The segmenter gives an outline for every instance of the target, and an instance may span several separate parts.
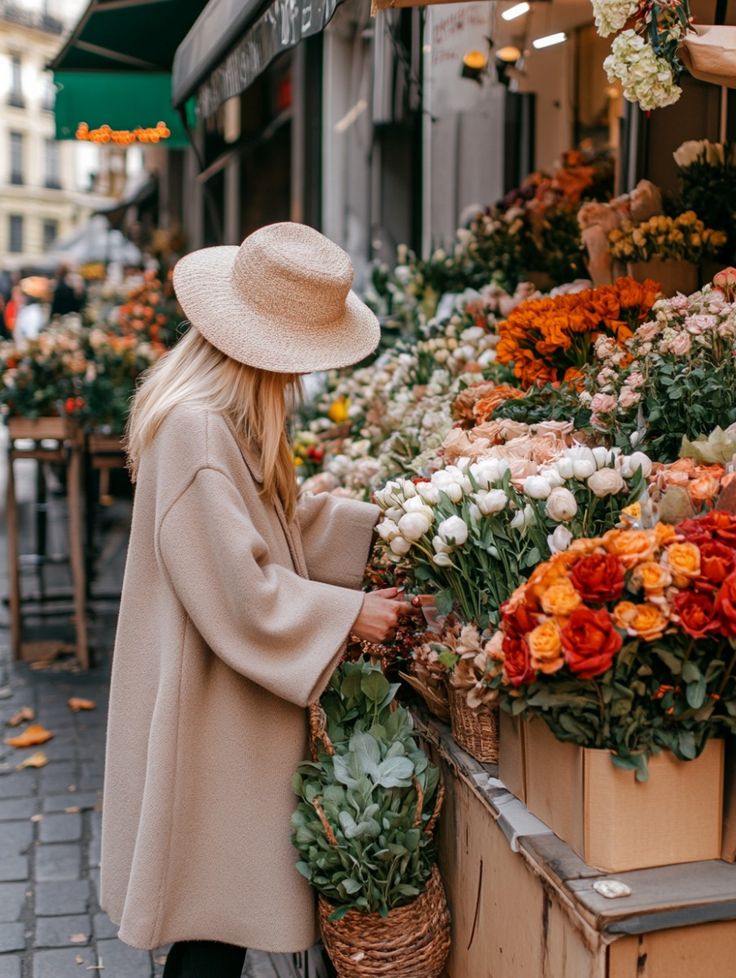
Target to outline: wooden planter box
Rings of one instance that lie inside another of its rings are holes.
[[[509,791],[526,804],[527,797],[526,746],[525,729],[526,723],[518,718],[512,717],[501,709],[499,727],[499,777]]]
[[[627,267],[628,274],[640,283],[649,278],[660,282],[663,294],[668,298],[679,292],[687,295],[697,290],[698,286],[698,267],[690,261],[671,261],[652,260],[647,262],[629,263]]]
[[[649,760],[650,780],[637,783],[633,772],[615,767],[607,751],[589,749],[558,741],[543,721],[535,718],[525,725],[526,803],[530,811],[545,823],[587,863],[608,873],[721,858],[724,770],[724,741],[712,739],[699,759],[681,762],[665,750]]]
[[[13,417],[8,420],[8,431],[11,439],[19,439],[23,438],[39,440],[48,439],[63,440],[72,436],[77,428],[76,424],[68,418],[60,417],[45,417],[37,419],[29,419],[21,417]]]

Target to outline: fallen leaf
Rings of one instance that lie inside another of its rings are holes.
[[[30,668],[35,671],[48,669],[53,665],[54,659],[50,660],[37,660],[30,663]]]
[[[87,943],[88,935],[81,933],[74,933],[69,938],[70,943],[75,944],[82,944]]]
[[[69,708],[74,712],[92,710],[96,709],[96,702],[91,700],[77,697],[71,697],[68,701]]]
[[[16,727],[27,721],[32,721],[35,717],[35,710],[31,707],[23,706],[19,711],[6,721],[6,725],[10,727]]]
[[[40,814],[35,814],[30,817],[31,822],[38,822],[42,821],[44,816],[43,815],[43,814],[38,813]]]
[[[48,730],[39,723],[33,723],[22,734],[9,738],[5,738],[5,743],[10,746],[18,748],[25,748],[39,745],[46,742],[54,737],[54,733]]]
[[[77,813],[81,812],[81,808],[78,806],[69,806],[64,808],[64,812],[70,814]]]
[[[41,751],[37,751],[26,758],[16,766],[17,770],[28,768],[40,768],[48,764],[48,758],[45,753]]]
[[[83,964],[84,962],[84,958],[80,955],[76,955],[75,960],[77,964]]]

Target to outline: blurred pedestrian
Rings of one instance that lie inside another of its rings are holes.
[[[80,312],[82,307],[82,297],[69,281],[69,268],[63,264],[58,267],[50,314],[52,318]]]
[[[24,303],[24,296],[20,285],[16,284],[12,288],[10,297],[5,308],[5,322],[8,330],[12,335],[14,332],[17,316]]]

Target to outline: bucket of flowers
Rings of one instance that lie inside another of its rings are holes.
[[[450,946],[449,913],[442,881],[437,867],[433,835],[443,797],[438,771],[418,744],[409,710],[394,701],[399,686],[390,684],[378,665],[363,659],[344,663],[334,675],[320,705],[310,708],[310,720],[313,760],[300,766],[292,784],[300,801],[293,817],[293,842],[301,857],[296,867],[319,893],[319,915],[323,941],[340,978],[440,978]]]
[[[494,761],[497,753],[497,720],[492,696],[468,698],[470,674],[482,681],[484,657],[479,656],[485,633],[498,625],[501,607],[513,591],[551,553],[566,550],[574,538],[605,532],[619,522],[622,512],[640,498],[652,463],[642,452],[625,457],[620,451],[574,445],[568,447],[556,437],[522,439],[515,456],[510,442],[476,461],[461,458],[423,480],[394,480],[374,495],[385,516],[378,526],[379,550],[401,567],[410,585],[435,595],[441,633],[424,644],[418,658],[425,664],[447,669],[453,733],[460,745],[480,761]],[[442,634],[442,616],[452,616]]]
[[[541,563],[503,606],[500,629],[484,649],[492,662],[486,682],[499,691],[504,710],[526,719],[526,796],[528,806],[591,863],[608,872],[719,857],[723,790],[723,737],[736,729],[736,516],[719,510],[672,526],[659,524],[652,530],[613,529],[600,536],[575,540],[567,551]],[[636,817],[637,833],[630,832],[627,812]],[[554,769],[557,786],[549,780]]]

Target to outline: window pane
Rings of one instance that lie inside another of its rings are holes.
[[[45,185],[50,188],[54,188],[58,189],[61,187],[59,146],[56,140],[48,137],[45,141]]]
[[[49,219],[43,221],[43,242],[44,250],[47,250],[51,248],[55,242],[58,236],[58,221]]]
[[[21,56],[14,53],[11,57],[11,85],[8,97],[8,103],[13,106],[20,107],[24,106],[22,83],[22,63]]]
[[[23,217],[20,215],[9,215],[9,252],[19,253],[23,251]]]
[[[10,132],[10,182],[13,184],[23,184],[23,134],[18,132]]]

